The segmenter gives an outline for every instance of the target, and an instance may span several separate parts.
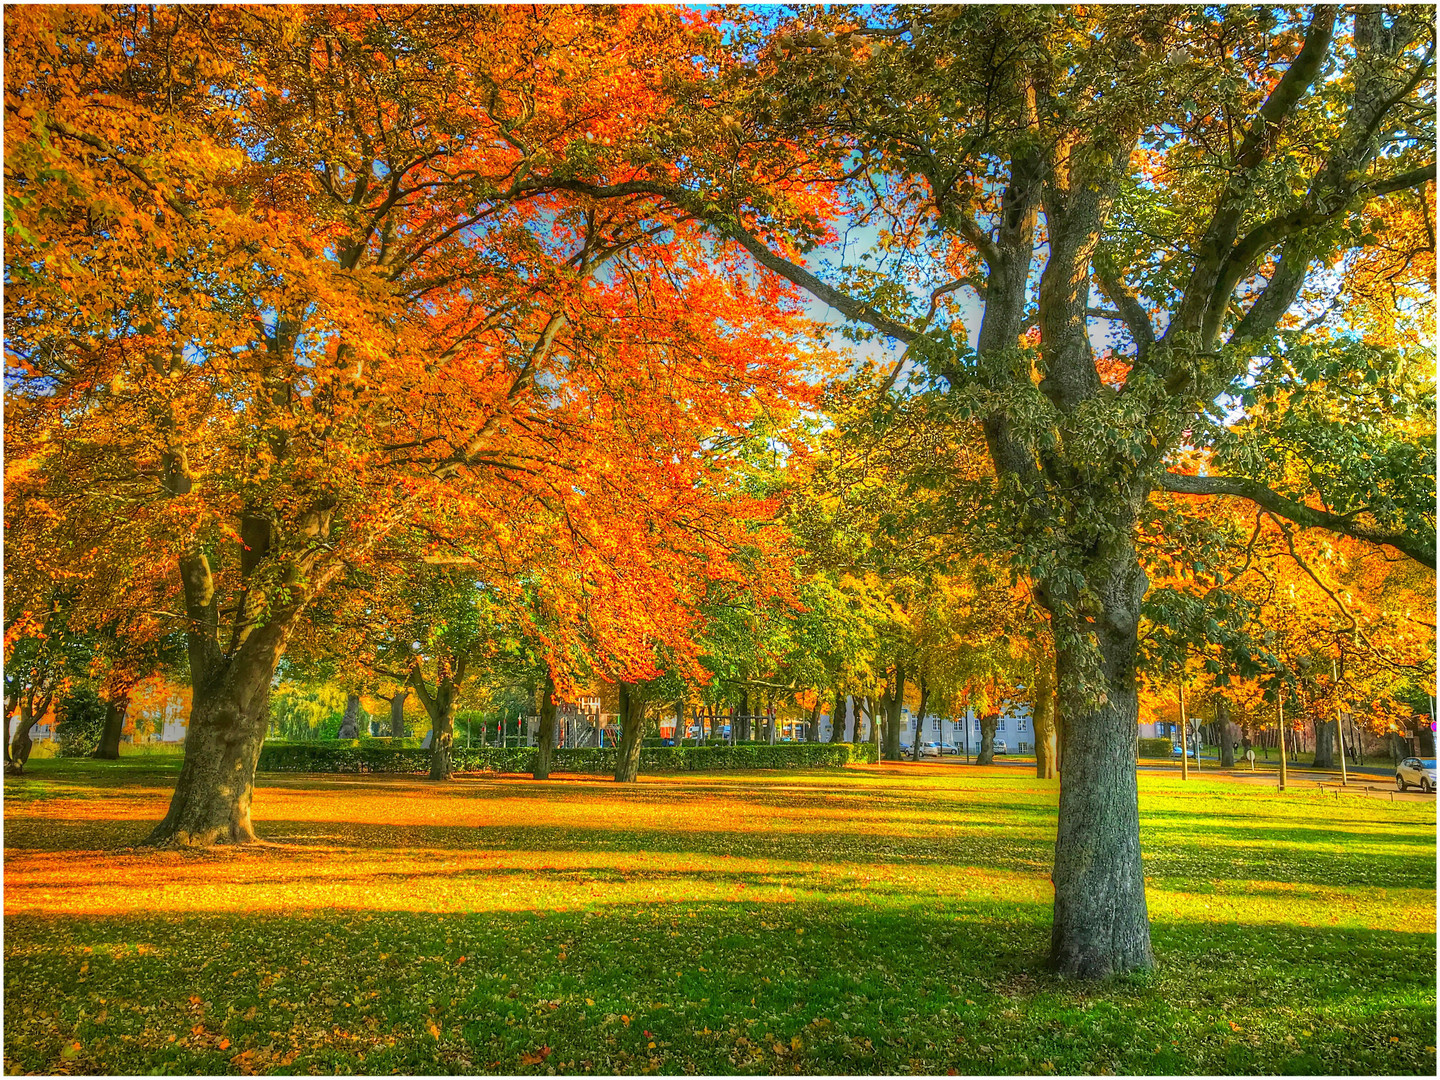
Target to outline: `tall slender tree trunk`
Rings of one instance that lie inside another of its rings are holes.
[[[640,709],[632,697],[630,684],[622,681],[619,685],[619,704],[621,728],[621,736],[614,779],[621,783],[632,783],[637,780],[639,771],[643,724]]]
[[[738,721],[739,729],[737,736],[739,741],[751,741],[752,729],[750,710],[750,694],[747,686],[742,696]]]
[[[1060,744],[1058,726],[1053,662],[1043,655],[1036,666],[1032,711],[1035,739],[1037,778],[1046,779],[1057,779],[1060,774]]]
[[[895,665],[896,671],[896,680],[893,695],[888,691],[884,702],[885,730],[885,756],[887,760],[897,761],[901,760],[900,741],[901,717],[906,679],[904,664],[897,660]]]
[[[928,702],[929,691],[927,682],[923,675],[919,679],[920,697],[915,727],[915,734],[912,749],[912,760],[918,762],[921,756],[921,749],[923,730]]]
[[[821,696],[817,687],[815,694],[815,699],[812,707],[805,741],[813,743],[820,743]]]
[[[106,700],[106,714],[99,742],[91,757],[106,760],[116,760],[120,758],[119,747],[130,702],[128,691],[118,691]]]
[[[1128,542],[1118,551],[1102,552],[1097,583],[1106,614],[1093,622],[1103,681],[1103,701],[1082,692],[1082,658],[1058,641],[1056,670],[1065,743],[1053,880],[1056,886],[1050,963],[1060,975],[1090,978],[1153,967],[1139,836],[1136,772],[1138,729],[1136,673],[1140,605],[1148,583]]]
[[[977,765],[988,765],[993,764],[993,747],[998,725],[998,713],[988,712],[978,717],[981,729],[975,763]]]
[[[533,780],[547,780],[552,764],[555,735],[556,707],[554,699],[555,686],[552,676],[547,672],[540,703],[538,742],[533,773]]]
[[[836,692],[831,718],[830,743],[841,743],[845,741],[847,700],[845,695]]]

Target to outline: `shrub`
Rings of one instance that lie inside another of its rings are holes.
[[[1168,758],[1172,755],[1174,743],[1167,736],[1157,738],[1140,738],[1139,743],[1139,758]]]
[[[728,769],[770,769],[841,766],[857,762],[875,763],[874,744],[835,744],[801,743],[780,744],[742,743],[735,746],[642,746],[640,764],[642,772],[718,771]],[[324,742],[266,743],[257,768],[263,772],[376,773],[420,774],[429,771],[430,751],[422,748],[375,746],[376,740],[329,740]],[[533,772],[535,749],[530,747],[509,748],[453,747],[452,761],[455,772]],[[562,748],[555,750],[552,768],[558,772],[613,774],[618,760],[616,747],[597,748]]]
[[[106,703],[92,687],[83,686],[78,688],[63,700],[58,711],[59,719],[55,729],[58,755],[62,757],[81,757],[90,755],[97,747],[102,734],[107,710]]]

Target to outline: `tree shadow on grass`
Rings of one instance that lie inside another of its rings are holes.
[[[478,1073],[542,1072],[859,1073],[1207,1073],[1278,1072],[1434,1074],[1435,942],[1433,933],[1308,929],[1291,933],[1228,923],[1157,923],[1153,936],[1161,969],[1148,977],[1091,984],[1062,983],[1043,971],[1050,912],[1041,904],[915,903],[871,905],[843,900],[774,906],[754,901],[629,904],[588,911],[445,914],[407,911],[165,916],[6,918],[6,1071]]]

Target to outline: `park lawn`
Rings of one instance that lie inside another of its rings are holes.
[[[1436,805],[1274,792],[1224,780],[1141,773],[1141,811],[1157,972],[1093,985],[1063,984],[1043,972],[1052,894],[1048,877],[1058,786],[1013,769],[980,769],[951,762],[825,770],[644,777],[632,787],[586,778],[473,777],[438,786],[406,778],[262,776],[253,818],[270,845],[197,854],[129,849],[164,812],[176,764],[153,758],[116,762],[41,761],[5,784],[4,1052],[7,1071],[134,1073],[322,1072],[999,1073],[1435,1073]]]

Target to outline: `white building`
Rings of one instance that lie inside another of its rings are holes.
[[[920,736],[921,742],[952,743],[963,750],[968,745],[972,754],[978,748],[981,736],[980,718],[976,716],[957,718],[930,715],[925,718]],[[1020,706],[1011,712],[1003,714],[998,718],[995,738],[1005,742],[1010,753],[1029,753],[1034,751],[1034,734],[1028,707]],[[902,722],[900,741],[908,745],[914,745],[916,719],[911,709],[904,707],[901,712]],[[856,700],[847,698],[844,720],[845,729],[842,741],[855,741]],[[830,741],[831,717],[827,714],[820,717],[820,741]],[[871,738],[869,723],[862,711],[860,742]]]

